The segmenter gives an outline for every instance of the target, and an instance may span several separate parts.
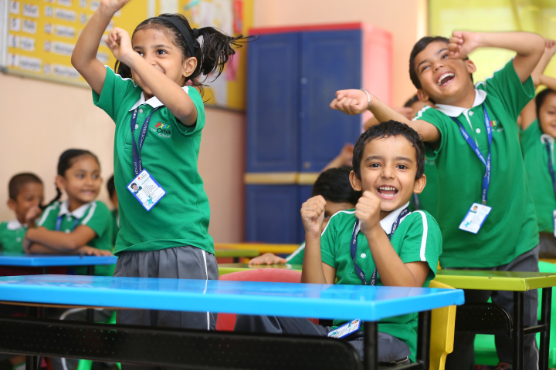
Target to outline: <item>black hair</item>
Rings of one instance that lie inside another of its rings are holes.
[[[135,185],[137,187],[138,187],[137,183],[133,183],[129,186],[132,187]]]
[[[13,176],[10,180],[8,185],[9,195],[9,199],[16,200],[23,186],[29,183],[34,183],[43,184],[42,180],[36,175],[32,173],[20,173]]]
[[[404,107],[407,108],[411,108],[413,104],[420,101],[420,100],[417,94],[416,94],[413,96],[405,102]]]
[[[348,166],[343,166],[338,168],[331,168],[321,173],[314,184],[312,191],[312,196],[321,195],[328,201],[339,203],[347,202],[355,205],[360,197],[361,195],[361,191],[355,191],[352,187],[349,178],[352,168]]]
[[[116,191],[115,187],[114,176],[113,174],[108,180],[107,183],[107,188],[109,195],[110,198],[112,198]]]
[[[540,109],[548,95],[552,93],[556,93],[556,91],[553,90],[549,88],[547,88],[538,93],[535,98],[536,108],[536,113],[540,124]]]
[[[368,143],[374,139],[402,136],[408,140],[415,149],[416,152],[417,168],[415,179],[416,180],[420,179],[424,174],[425,152],[425,147],[421,138],[417,132],[406,124],[392,120],[387,121],[371,127],[362,134],[359,137],[354,147],[353,160],[353,169],[358,178],[361,179],[361,163],[365,147]]]
[[[415,61],[416,56],[422,51],[430,44],[434,42],[442,42],[448,45],[450,42],[448,38],[440,36],[435,36],[433,37],[427,36],[420,39],[414,46],[410,54],[409,69],[410,78],[412,82],[417,89],[421,89],[422,87],[416,70]],[[473,83],[473,76],[470,72],[470,78]],[[468,60],[467,57],[462,60]],[[429,99],[431,102],[433,101]]]
[[[72,167],[76,159],[81,156],[88,155],[92,156],[100,166],[100,163],[96,155],[89,151],[80,149],[68,149],[60,155],[57,167],[57,175],[64,177],[67,170]],[[61,190],[56,186],[57,194],[53,200],[49,202],[46,206],[41,206],[42,210],[46,208],[61,198],[62,194]]]
[[[234,47],[237,48],[242,47],[244,43],[252,41],[253,37],[240,35],[233,37],[229,36],[218,30],[212,27],[206,27],[198,29],[198,36],[202,38],[202,44],[199,46],[193,31],[187,19],[182,14],[161,14],[160,17],[150,18],[144,21],[137,26],[132,36],[139,30],[150,29],[158,29],[168,33],[174,44],[180,48],[185,58],[196,57],[197,61],[197,66],[193,73],[187,77],[185,82],[202,89],[203,83],[211,73],[216,72],[214,79],[218,78],[223,71],[225,64],[232,58],[235,53]],[[189,33],[196,46],[193,56],[184,37],[175,25],[161,17],[167,17],[182,24]],[[116,71],[124,78],[132,78],[131,69],[124,64],[117,61],[115,67]],[[199,78],[202,75],[206,76],[202,82]]]

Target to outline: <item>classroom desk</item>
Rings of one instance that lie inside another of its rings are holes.
[[[254,249],[227,249],[217,247],[219,248],[215,248],[215,258],[233,258],[235,263],[239,262],[239,258],[244,257],[255,257],[260,254],[258,250]]]
[[[219,276],[222,275],[239,271],[255,269],[275,268],[292,270],[301,271],[302,269],[302,265],[279,264],[271,265],[265,265],[267,264],[259,265],[253,265],[246,263],[234,263],[230,264],[218,264],[219,272]]]
[[[112,256],[91,256],[69,255],[33,255],[10,253],[0,253],[0,266],[27,267],[40,267],[44,275],[47,267],[64,267],[87,266],[87,275],[94,275],[94,269],[95,265],[115,265],[118,257]]]
[[[443,269],[437,271],[436,280],[459,289],[491,290],[514,291],[514,310],[512,331],[514,342],[514,354],[513,369],[518,370],[523,370],[523,335],[541,332],[541,340],[539,354],[539,369],[544,370],[548,369],[550,330],[550,322],[552,287],[556,286],[556,274],[550,273],[522,272],[489,271],[481,270],[449,270]],[[524,327],[524,292],[533,289],[542,289],[541,318],[539,325],[532,327]]]
[[[265,253],[284,254],[290,254],[294,252],[300,245],[294,244],[278,244],[256,243],[215,243],[215,248],[230,249],[253,249],[257,250],[261,254]]]
[[[360,318],[365,329],[365,361],[361,365],[353,348],[344,341],[320,337],[308,337],[208,331],[67,322],[30,318],[0,317],[0,352],[38,356],[69,357],[170,366],[188,366],[192,369],[210,368],[275,369],[317,368],[322,370],[343,368],[362,369],[377,369],[377,322],[383,318],[415,312],[419,312],[418,348],[417,358],[423,361],[403,368],[429,368],[428,359],[430,336],[430,309],[464,303],[463,290],[416,288],[231,281],[214,281],[175,279],[50,275],[0,277],[0,296],[2,300],[17,304],[30,303],[142,309],[204,311],[246,314],[349,319]],[[27,361],[28,370],[35,370],[36,356]]]

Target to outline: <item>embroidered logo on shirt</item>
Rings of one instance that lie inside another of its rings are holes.
[[[171,136],[171,127],[169,124],[161,123],[163,122],[158,122],[152,129],[153,132],[157,133],[158,136],[164,138],[170,138]]]
[[[490,123],[493,130],[493,131],[500,132],[504,131],[504,129],[500,124],[495,121],[497,120],[491,120]]]

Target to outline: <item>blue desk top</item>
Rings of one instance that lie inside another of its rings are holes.
[[[9,253],[0,253],[0,266],[36,267],[72,266],[108,265],[116,265],[117,257],[113,256],[90,256],[68,255],[32,255]]]
[[[463,291],[451,289],[332,285],[230,281],[213,281],[178,279],[51,275],[0,277],[0,300],[18,302],[146,309],[220,312],[259,315],[276,315],[294,317],[302,317],[352,319],[359,318],[365,321],[377,321],[383,318],[432,309],[445,306],[464,303]]]

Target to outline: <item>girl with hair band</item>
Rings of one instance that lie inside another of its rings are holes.
[[[235,53],[234,48],[248,40],[242,36],[230,37],[211,27],[192,29],[186,18],[178,14],[166,14],[145,20],[137,26],[131,37],[122,29],[114,27],[104,39],[118,61],[116,68],[118,74],[103,65],[96,57],[98,47],[104,32],[113,17],[128,1],[124,0],[103,0],[81,34],[72,56],[72,63],[93,89],[93,101],[115,121],[115,185],[119,200],[120,231],[117,237],[115,253],[119,256],[114,276],[137,277],[153,277],[218,280],[218,272],[213,241],[208,232],[210,213],[208,200],[197,165],[202,130],[205,124],[205,114],[203,100],[197,88],[202,86],[201,75],[220,74],[225,64]],[[123,324],[177,327],[209,330],[214,328],[216,317],[211,313],[135,310],[127,310],[118,313],[118,322]],[[137,195],[130,186],[134,183],[143,188]]]

